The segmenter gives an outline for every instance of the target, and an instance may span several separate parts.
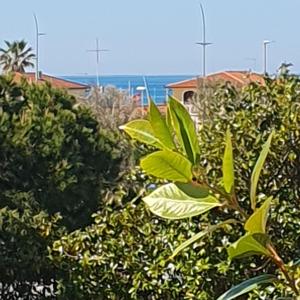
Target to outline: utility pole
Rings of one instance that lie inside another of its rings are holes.
[[[96,48],[91,50],[87,50],[88,52],[92,52],[96,53],[96,74],[97,86],[98,90],[100,86],[99,75],[99,71],[100,57],[100,53],[103,52],[107,52],[110,50],[106,49],[100,49],[99,44],[99,40],[97,37],[96,42]]]
[[[204,78],[206,75],[206,47],[212,44],[213,43],[207,42],[206,41],[206,29],[205,16],[203,7],[201,3],[198,4],[200,4],[200,8],[202,17],[202,28],[203,32],[202,37],[203,38],[202,42],[195,43],[202,46],[202,56],[203,54],[202,61],[202,65],[203,69],[202,74]]]
[[[272,44],[270,43],[274,43],[274,41],[266,40],[264,40],[263,43],[263,67],[264,75],[267,75],[267,45]]]
[[[39,79],[39,37],[45,35],[45,33],[43,33],[39,32],[38,24],[38,20],[36,15],[34,13],[33,17],[34,16],[36,32],[36,65],[35,80],[38,81]]]

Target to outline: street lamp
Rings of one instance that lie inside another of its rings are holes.
[[[270,43],[274,43],[274,41],[270,40],[272,41],[268,40],[264,40],[263,43],[263,61],[264,71],[264,75],[268,74],[267,73],[267,45],[272,44]]]
[[[146,89],[146,87],[144,86],[140,86],[136,87],[136,90],[140,92],[141,94],[141,101],[142,115],[144,114],[144,92]]]
[[[206,31],[205,16],[203,7],[201,3],[200,2],[200,6],[202,18],[202,22],[203,34],[202,33],[203,38],[202,42],[198,42],[195,44],[201,45],[203,49],[202,53],[203,55],[202,61],[203,71],[203,77],[207,76],[206,75],[206,47],[212,44],[213,43],[206,42]]]
[[[36,67],[35,80],[38,81],[39,77],[39,37],[45,35],[45,33],[43,33],[39,32],[37,16],[34,13],[33,17],[34,16],[36,32]]]

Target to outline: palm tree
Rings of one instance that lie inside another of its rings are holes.
[[[5,41],[7,49],[0,48],[0,64],[4,72],[8,73],[9,72],[17,72],[24,73],[26,67],[34,67],[34,63],[31,61],[36,57],[32,52],[32,47],[27,47],[27,43],[23,40],[20,41],[13,41],[12,43]]]

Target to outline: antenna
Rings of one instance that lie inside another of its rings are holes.
[[[202,42],[198,42],[195,44],[201,45],[203,49],[202,53],[203,55],[203,63],[202,61],[203,67],[203,77],[207,76],[206,75],[206,47],[210,45],[212,45],[212,43],[208,42],[206,42],[206,31],[205,16],[203,7],[201,3],[199,3],[201,12],[202,20],[202,27],[203,31],[202,38],[203,38]]]
[[[105,49],[100,49],[99,44],[99,40],[97,37],[96,42],[96,48],[91,50],[87,50],[87,52],[92,52],[96,53],[96,75],[97,85],[98,89],[100,87],[99,74],[100,55],[100,52],[107,52],[111,50]]]

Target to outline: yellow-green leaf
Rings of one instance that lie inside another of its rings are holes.
[[[260,255],[271,256],[271,254],[267,248],[268,242],[269,244],[269,240],[268,236],[262,233],[254,233],[252,234],[248,233],[242,237],[230,246],[227,248],[228,254],[231,259],[235,258],[239,258],[254,255]]]
[[[150,108],[149,117],[150,117],[150,121],[155,137],[167,148],[171,150],[172,150],[176,147],[175,146],[174,142],[168,127],[167,126],[166,122],[162,117],[159,110],[153,101],[150,98],[150,105],[149,103]]]
[[[159,148],[164,148],[164,146],[160,141],[155,135],[151,125],[149,121],[145,120],[135,120],[119,127],[121,129],[125,131],[131,138],[143,143]]]
[[[186,183],[192,181],[192,165],[190,161],[183,156],[178,153],[166,150],[158,151],[151,154],[142,159],[140,164],[143,170],[147,173],[156,177],[164,179]]]
[[[196,164],[199,158],[200,151],[199,149],[199,145],[196,132],[195,125],[190,115],[184,106],[178,101],[174,98],[170,97],[169,96],[168,107],[170,114],[173,127],[180,145],[182,149],[194,166]]]
[[[193,198],[187,195],[182,191],[174,184],[170,183],[160,187],[154,191],[149,195],[143,198],[143,200],[147,205],[152,212],[157,215],[163,218],[170,219],[181,219],[195,216],[206,212],[211,209],[222,205],[216,198],[210,195],[204,198]]]
[[[229,129],[228,129],[226,133],[226,145],[223,160],[223,169],[222,167],[223,173],[223,177],[224,187],[226,192],[229,193],[231,192],[234,185],[234,174],[233,155],[232,144],[231,139],[231,135]]]
[[[246,222],[244,228],[250,233],[265,233],[266,231],[266,225],[272,199],[272,196],[265,201],[261,207],[255,210],[255,211],[249,218]]]
[[[269,136],[267,141],[264,145],[252,173],[251,180],[251,188],[250,193],[251,207],[253,211],[256,209],[256,194],[257,186],[260,174],[267,156],[270,148],[271,142],[274,132],[272,132]]]

